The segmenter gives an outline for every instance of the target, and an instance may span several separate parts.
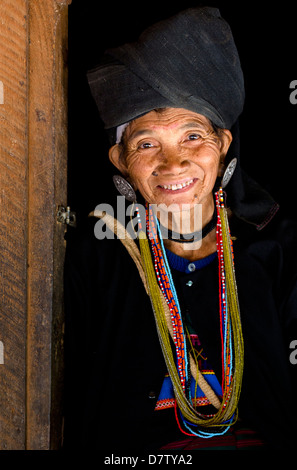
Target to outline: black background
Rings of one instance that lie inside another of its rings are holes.
[[[244,169],[273,195],[287,214],[295,218],[296,144],[296,127],[297,105],[290,104],[290,83],[297,78],[296,62],[297,48],[296,32],[297,28],[297,6],[292,2],[273,2],[265,6],[256,2],[236,2],[235,6],[221,1],[213,2],[209,1],[200,4],[218,7],[222,15],[230,24],[239,53],[245,78],[246,100],[244,111],[240,119],[241,131],[241,163]],[[97,65],[105,49],[135,40],[144,28],[157,21],[186,8],[199,5],[199,2],[183,1],[181,5],[156,2],[120,3],[85,0],[72,0],[69,10],[69,130],[68,203],[78,216],[78,222],[99,204],[113,202],[116,194],[111,178],[114,172],[108,160],[108,152],[109,144],[86,81],[86,72]]]

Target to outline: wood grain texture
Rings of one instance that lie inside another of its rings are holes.
[[[46,450],[50,448],[60,448],[62,436],[62,417],[61,408],[63,365],[63,337],[62,280],[65,245],[64,240],[65,227],[55,221],[56,211],[59,204],[66,205],[67,113],[67,1],[47,0],[1,0],[0,5],[0,272],[0,338],[1,350],[0,373],[0,450]]]
[[[25,407],[26,353],[26,288],[27,238],[26,228],[27,214],[27,75],[27,25],[26,18],[27,12],[25,0],[2,0],[0,4],[0,78],[3,88],[3,102],[0,106],[0,267],[0,338],[4,347],[4,364],[0,364],[0,449],[25,449]]]
[[[66,228],[55,220],[58,205],[66,201],[67,175],[66,169],[67,151],[67,5],[47,0],[31,1],[29,3],[29,86],[28,93],[29,113],[29,136],[28,207],[28,310],[27,323],[28,327],[27,348],[27,408],[26,449],[39,449],[58,448],[62,438],[62,420],[60,404],[62,390],[63,318],[63,293],[64,233]]]

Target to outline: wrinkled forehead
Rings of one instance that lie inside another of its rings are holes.
[[[202,115],[186,109],[180,108],[163,108],[161,109],[153,110],[138,118],[118,127],[117,130],[117,143],[119,143],[124,133],[125,133],[126,138],[131,139],[143,135],[150,135],[156,132],[163,132],[161,133],[180,131],[191,129],[209,130],[212,129],[212,125],[209,119]]]

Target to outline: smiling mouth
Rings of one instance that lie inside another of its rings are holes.
[[[187,188],[193,184],[197,181],[197,178],[195,178],[185,182],[174,184],[163,185],[159,185],[158,187],[166,190],[173,191],[181,190],[185,188]]]

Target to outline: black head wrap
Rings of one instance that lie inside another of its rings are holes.
[[[101,65],[88,73],[89,84],[101,117],[113,143],[115,143],[116,128],[156,108],[174,107],[187,109],[203,115],[220,128],[230,129],[233,134],[233,142],[228,154],[229,161],[235,155],[239,160],[239,138],[238,119],[243,109],[245,92],[243,75],[238,54],[230,27],[216,8],[203,7],[188,9],[166,20],[157,23],[143,32],[138,41],[107,51]],[[261,228],[268,222],[278,207],[270,196],[243,172],[238,164],[235,173],[228,186],[228,204],[238,217]]]

